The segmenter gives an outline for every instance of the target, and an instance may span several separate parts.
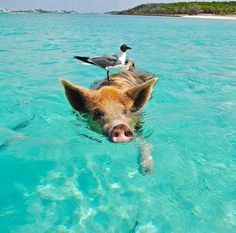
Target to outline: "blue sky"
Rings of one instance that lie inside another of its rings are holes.
[[[34,9],[41,8],[51,10],[58,9],[71,10],[75,10],[82,13],[87,12],[102,12],[114,10],[120,10],[129,8],[143,3],[152,2],[175,2],[178,0],[172,0],[174,1],[168,0],[0,0],[0,8],[6,8],[10,10],[29,9]],[[184,1],[191,1],[189,0],[181,0]]]

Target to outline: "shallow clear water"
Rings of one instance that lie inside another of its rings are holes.
[[[1,14],[0,19],[0,203],[0,233],[19,233],[94,232],[137,232],[141,233],[197,232],[235,232],[236,224],[236,167],[235,163],[236,145],[235,139],[236,107],[236,21],[207,20],[159,17],[141,17],[93,15],[56,15],[52,14],[6,15]],[[85,120],[78,120],[73,114],[58,79],[63,77],[80,85],[88,87],[95,81],[105,76],[105,72],[95,67],[85,66],[72,58],[75,55],[91,55],[114,54],[121,43],[128,43],[133,49],[128,56],[135,59],[138,69],[154,72],[160,79],[154,90],[153,97],[144,110],[143,137],[153,146],[152,153],[155,163],[153,176],[142,176],[138,169],[138,149],[136,143],[116,144],[111,143],[103,136],[90,130]]]

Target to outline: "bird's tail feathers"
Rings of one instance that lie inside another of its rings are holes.
[[[93,64],[94,66],[94,63],[90,61],[89,62],[89,57],[88,57],[74,56],[74,58],[79,60],[85,63]]]

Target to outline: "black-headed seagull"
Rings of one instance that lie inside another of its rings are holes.
[[[107,72],[107,78],[109,81],[109,72],[112,68],[113,69],[119,68],[124,66],[126,61],[126,52],[128,49],[132,49],[126,44],[124,44],[120,46],[120,51],[118,55],[105,56],[97,57],[92,57],[94,58],[87,57],[75,56],[73,57],[83,62],[97,66],[98,66],[106,70]]]

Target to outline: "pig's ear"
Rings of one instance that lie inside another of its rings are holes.
[[[74,109],[81,112],[86,112],[88,111],[87,106],[89,102],[90,100],[91,102],[92,93],[91,91],[87,89],[76,85],[66,80],[62,79],[61,82],[63,85],[65,89],[65,93],[68,100]]]
[[[126,95],[133,100],[133,106],[131,107],[131,111],[134,112],[140,110],[149,99],[151,95],[153,86],[158,80],[158,78],[153,78],[144,83],[129,89],[129,90],[126,91]]]

